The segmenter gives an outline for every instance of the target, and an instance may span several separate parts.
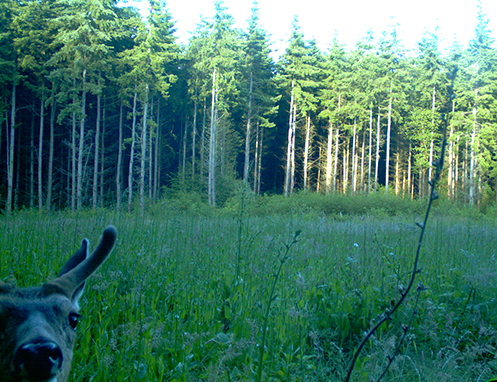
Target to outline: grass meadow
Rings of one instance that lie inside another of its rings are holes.
[[[393,216],[387,213],[348,215],[317,213],[255,213],[234,203],[227,211],[207,214],[157,208],[141,217],[104,211],[75,214],[57,213],[49,215],[25,212],[9,217],[0,217],[0,279],[21,286],[36,285],[53,278],[84,237],[89,238],[93,249],[106,225],[113,223],[119,230],[118,242],[110,258],[89,281],[81,305],[83,318],[79,325],[71,381],[254,381],[260,371],[263,381],[343,381],[354,350],[379,315],[394,304],[409,279],[420,230],[415,223],[421,221],[422,211]],[[417,283],[425,286],[413,291],[399,311],[377,331],[360,355],[352,377],[352,381],[372,381],[379,376],[398,344],[406,325],[410,323],[406,339],[383,381],[486,381],[497,375],[497,225],[493,219],[479,216],[451,215],[438,208],[430,218],[422,247]],[[263,342],[262,337],[264,325],[268,328]]]

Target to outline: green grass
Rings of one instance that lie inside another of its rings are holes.
[[[384,211],[368,215],[325,213],[319,212],[264,214],[249,210],[241,216],[233,200],[227,212],[192,214],[153,210],[144,219],[109,212],[43,215],[24,213],[0,220],[0,279],[22,286],[37,285],[52,278],[86,236],[94,247],[105,225],[114,224],[119,230],[118,242],[110,258],[89,281],[81,303],[83,319],[79,325],[71,381],[253,381],[259,366],[261,335],[271,286],[288,243],[300,230],[299,242],[292,247],[279,273],[270,311],[263,355],[263,381],[339,381],[344,379],[353,352],[375,318],[399,298],[399,285],[407,284],[419,233],[416,208],[410,208],[398,217]],[[387,375],[387,381],[485,381],[497,375],[497,224],[489,218],[450,215],[439,208],[430,218],[420,259],[422,270],[416,280],[429,288],[422,293],[408,339]],[[392,320],[381,327],[359,358],[352,380],[369,381],[380,374],[412,312],[414,293]],[[322,202],[307,199],[306,204]]]

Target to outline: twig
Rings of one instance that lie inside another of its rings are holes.
[[[436,167],[435,175],[433,179],[429,181],[430,187],[430,196],[423,223],[416,223],[421,229],[412,271],[410,280],[407,288],[401,292],[401,297],[392,309],[386,310],[378,322],[367,334],[359,346],[354,355],[346,377],[345,382],[349,382],[357,360],[360,353],[368,341],[382,324],[391,319],[392,316],[402,304],[406,298],[414,284],[415,278],[420,271],[418,267],[420,252],[426,227],[432,204],[439,196],[436,192],[436,185],[439,180],[442,173],[445,154],[446,142],[446,134],[448,122],[448,118],[443,114],[444,125],[443,136],[441,144],[441,150],[439,160],[435,163]],[[401,339],[393,355],[389,357],[389,361],[387,366],[377,381],[379,382],[388,370],[396,356],[404,339],[406,338],[407,332],[417,309],[414,309],[409,325],[403,327],[404,334]],[[449,96],[451,102],[453,98],[453,84],[457,68],[451,76],[452,83],[449,89]],[[447,113],[451,109],[447,108]],[[418,292],[420,291],[418,287]],[[417,298],[416,305],[418,300]]]

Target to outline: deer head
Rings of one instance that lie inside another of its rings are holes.
[[[79,316],[78,300],[82,293],[85,281],[105,260],[113,248],[117,235],[116,229],[110,225],[104,231],[100,243],[91,256],[87,258],[89,242],[84,239],[79,250],[71,257],[62,269],[58,278],[39,287],[27,288],[17,288],[12,285],[0,282],[0,382],[66,382],[70,371],[77,324]]]

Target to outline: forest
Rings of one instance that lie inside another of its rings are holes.
[[[406,51],[393,27],[378,36],[369,33],[350,51],[336,39],[326,52],[319,50],[315,40],[306,39],[295,16],[286,51],[274,62],[269,34],[260,26],[256,1],[246,29],[240,31],[222,1],[215,1],[215,16],[201,19],[186,46],[176,42],[174,21],[165,0],[150,0],[150,15],[144,20],[135,7],[120,7],[110,0],[0,0],[0,208],[7,214],[20,209],[69,210],[104,207],[140,212],[172,190],[197,193],[209,206],[222,206],[240,186],[255,194],[278,194],[287,196],[300,191],[351,196],[361,194],[379,193],[413,199],[426,198],[445,134],[445,168],[439,185],[441,197],[481,208],[495,204],[497,167],[497,58],[486,17],[480,9],[474,36],[467,47],[454,43],[446,54],[441,55],[437,33],[425,32],[415,51]]]

